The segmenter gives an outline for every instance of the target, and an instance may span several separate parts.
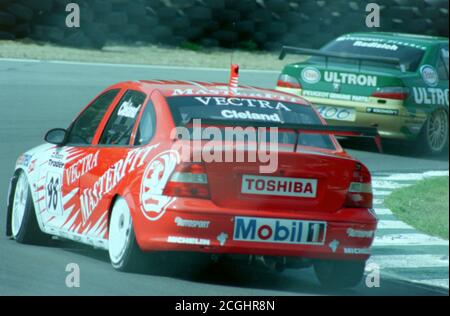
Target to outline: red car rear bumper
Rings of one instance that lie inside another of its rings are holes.
[[[158,220],[150,220],[143,215],[138,206],[134,218],[134,224],[137,241],[142,251],[177,251],[200,252],[215,254],[236,254],[296,257],[315,259],[359,260],[367,260],[370,255],[370,248],[374,239],[377,223],[375,215],[368,209],[348,209],[344,208],[334,213],[270,211],[246,210],[236,210],[218,207],[211,202],[192,199],[178,198],[171,204]]]

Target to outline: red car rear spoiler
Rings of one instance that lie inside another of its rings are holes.
[[[229,121],[209,119],[204,119],[198,118],[202,124],[210,125],[227,126],[256,127],[268,127],[266,128],[275,127],[281,129],[295,130],[296,134],[296,146],[298,146],[298,139],[301,133],[308,134],[315,134],[330,135],[348,137],[354,137],[373,138],[379,152],[382,153],[383,149],[380,135],[377,128],[373,127],[363,127],[341,126],[318,125],[306,124],[287,124],[271,122],[262,122],[242,120],[236,121]]]
[[[324,57],[325,59],[326,66],[328,66],[329,60],[331,58],[337,58],[341,59],[354,60],[358,61],[358,67],[360,71],[362,64],[364,61],[399,66],[404,73],[405,69],[401,62],[399,58],[392,58],[377,56],[361,55],[345,53],[325,52],[325,51],[310,49],[287,46],[283,46],[280,54],[279,59],[282,60],[289,54],[294,54],[308,56],[313,56]]]

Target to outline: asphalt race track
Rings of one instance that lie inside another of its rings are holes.
[[[123,80],[156,79],[170,79],[224,82],[228,80],[228,70],[216,70],[116,65],[94,65],[69,63],[0,60],[0,276],[0,295],[206,295],[322,295],[333,294],[356,295],[448,295],[448,291],[439,288],[402,281],[382,275],[381,288],[368,288],[362,283],[358,288],[342,292],[330,292],[321,288],[315,280],[312,270],[288,271],[282,274],[256,270],[252,268],[233,265],[206,267],[187,262],[156,274],[124,274],[113,271],[106,253],[68,242],[58,241],[52,246],[40,247],[19,245],[5,237],[5,209],[8,184],[16,159],[20,153],[43,142],[43,135],[49,128],[66,127],[78,112],[83,107],[97,94],[109,85]],[[408,149],[394,145],[386,146],[386,154],[377,153],[373,145],[348,140],[343,144],[349,148],[349,152],[361,160],[375,173],[395,173],[449,170],[448,155],[436,158],[412,157]],[[243,71],[240,83],[272,88],[277,80],[277,72]],[[81,288],[67,288],[65,284],[67,273],[65,269],[68,263],[77,263],[81,270]]]

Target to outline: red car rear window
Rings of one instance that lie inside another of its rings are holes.
[[[199,96],[197,97],[171,97],[167,99],[170,108],[176,125],[179,126],[186,126],[194,119],[212,119],[226,122],[253,121],[263,123],[292,124],[302,124],[321,125],[322,123],[320,119],[316,113],[311,107],[282,101],[220,96]],[[329,136],[325,135],[302,134],[299,138],[299,145],[334,150],[335,147]],[[279,132],[279,141],[283,144],[291,144],[295,142],[295,136],[293,132]]]

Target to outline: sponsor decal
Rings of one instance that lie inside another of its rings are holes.
[[[358,40],[353,43],[353,46],[356,47],[372,48],[384,50],[393,51],[398,51],[399,47],[395,44],[382,43],[378,42],[373,42]]]
[[[368,102],[369,98],[364,96],[350,95],[346,94],[334,93],[317,91],[303,90],[301,94],[305,97],[310,97],[323,98],[341,100],[347,101],[362,102]]]
[[[267,99],[284,102],[289,102],[305,104],[303,100],[294,96],[289,96],[278,94],[266,92],[261,92],[257,91],[253,92],[243,92],[240,90],[239,92],[232,94],[236,97],[230,99],[235,99],[241,97],[249,98],[262,99]],[[207,89],[206,87],[203,89],[176,89],[172,92],[172,96],[188,96],[205,95],[203,96],[218,95],[229,96],[229,91],[228,86],[224,86],[222,90],[220,86],[214,89]],[[243,100],[248,100],[246,99],[240,99]]]
[[[60,150],[53,152],[51,156],[52,159],[57,160],[64,160],[65,156],[64,155],[64,151]]]
[[[281,110],[290,112],[293,111],[282,102],[272,103],[266,100],[252,99],[235,98],[217,97],[197,97],[194,99],[206,106],[224,106],[243,107],[264,109],[277,110]]]
[[[338,240],[332,240],[334,241],[330,242],[328,246],[329,246],[333,253],[336,253],[337,249],[338,249],[339,245],[340,244]]]
[[[18,160],[17,158],[16,166],[29,167],[30,161],[31,163],[32,155],[26,154],[22,154],[24,155],[19,156]]]
[[[198,228],[206,229],[209,228],[210,223],[209,221],[189,220],[184,219],[180,217],[176,217],[175,220],[176,225],[179,227]]]
[[[358,36],[348,35],[344,35],[335,40],[339,42],[342,41],[354,41],[373,42],[381,44],[386,44],[400,46],[419,49],[424,50],[426,50],[426,48],[427,47],[416,44],[410,42],[406,42],[399,40],[387,40],[380,38],[373,38]],[[402,34],[402,36],[409,36],[406,34]],[[388,49],[385,47],[383,47],[383,49]],[[418,37],[415,34],[414,37]],[[373,47],[376,48],[381,48],[379,47]]]
[[[180,161],[180,157],[177,151],[169,150],[158,155],[147,165],[142,179],[140,199],[141,199],[141,210],[146,218],[153,221],[158,220],[164,213],[167,207],[174,199],[174,197],[165,196],[162,194],[165,187],[176,166]]]
[[[315,84],[321,81],[321,73],[317,68],[313,67],[307,67],[302,70],[301,75],[302,80],[310,84]]]
[[[325,106],[319,106],[315,109],[317,109],[319,113],[324,119],[329,120],[350,121],[355,121],[356,119],[356,111],[353,109],[339,107]]]
[[[70,185],[76,182],[83,176],[98,166],[98,162],[99,150],[94,154],[90,154],[78,160],[71,166],[65,171],[66,183]]]
[[[167,240],[168,243],[181,244],[195,245],[208,246],[210,245],[210,240],[190,237],[170,236],[169,236]]]
[[[224,247],[229,237],[228,234],[224,233],[221,233],[217,238],[217,239],[219,242],[220,246]]]
[[[368,113],[375,114],[388,115],[397,116],[399,115],[399,111],[397,110],[390,109],[376,108],[366,108],[366,112]]]
[[[94,184],[91,188],[84,189],[80,197],[83,225],[87,221],[104,196],[111,192],[123,179],[127,175],[133,172],[144,165],[146,159],[152,150],[160,145],[155,145],[144,148],[141,148],[130,151],[124,159],[121,159],[111,166]]]
[[[65,164],[63,162],[51,159],[50,159],[48,163],[49,167],[53,168],[62,169],[64,168]]]
[[[418,87],[413,87],[413,92],[414,100],[416,104],[435,105],[442,105],[449,106],[449,89],[432,88]]]
[[[420,72],[425,83],[430,86],[437,86],[439,82],[439,76],[436,70],[433,66],[429,65],[425,65],[421,67]]]
[[[354,85],[372,87],[377,87],[377,80],[378,80],[377,76],[373,76],[360,74],[353,74],[337,72],[325,71],[324,75],[324,79],[326,82],[342,84]]]
[[[375,232],[373,231],[360,230],[356,230],[352,228],[349,228],[347,231],[347,235],[352,238],[373,238],[375,234]]]
[[[272,177],[256,176],[244,175],[242,181],[241,193],[246,194],[268,195],[277,196],[286,196],[310,198],[315,198],[317,193],[317,180],[311,179],[302,179],[278,177]]]
[[[281,123],[282,121],[280,117],[277,113],[271,115],[267,114],[252,113],[251,111],[240,112],[233,110],[224,110],[220,113],[224,118],[231,119],[252,120],[258,121],[273,122],[277,122]]]
[[[140,109],[142,105],[135,107],[132,101],[126,101],[124,102],[123,102],[119,109],[118,114],[118,116],[134,119],[139,112]]]
[[[318,222],[287,220],[264,218],[236,217],[235,219],[234,236],[234,241],[270,243],[295,244],[302,244],[323,245],[325,240],[326,228],[326,222]]]
[[[362,255],[362,254],[367,255],[371,254],[371,250],[368,248],[344,248],[344,252],[345,254],[349,254]]]

